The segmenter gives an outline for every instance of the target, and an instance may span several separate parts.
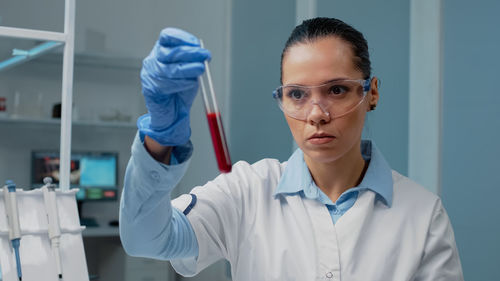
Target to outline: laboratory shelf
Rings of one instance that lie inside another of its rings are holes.
[[[11,124],[28,125],[26,126],[35,125],[48,125],[59,126],[62,122],[58,119],[45,119],[23,118],[0,118],[0,124]],[[82,127],[97,127],[114,128],[135,129],[137,128],[135,123],[127,122],[115,122],[93,121],[73,121],[72,124],[73,126]]]
[[[75,66],[82,66],[99,67],[125,69],[137,71],[141,70],[142,64],[142,58],[138,58],[113,56],[102,54],[78,53],[80,54],[75,54],[74,61]],[[37,62],[44,63],[61,64],[63,59],[61,53],[53,52],[37,59]]]

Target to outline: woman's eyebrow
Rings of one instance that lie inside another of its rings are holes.
[[[323,84],[319,84],[321,85],[337,81],[346,80],[352,80],[352,78],[346,77],[339,77],[337,78],[331,79],[322,83]]]
[[[333,82],[337,81],[346,80],[352,80],[352,78],[346,77],[338,77],[325,81],[321,82],[320,84],[312,85],[306,85],[298,83],[291,83],[285,84],[282,86],[294,86],[307,87],[311,87],[323,85]]]

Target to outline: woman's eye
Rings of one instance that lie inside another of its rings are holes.
[[[289,97],[295,100],[300,100],[304,98],[305,96],[305,92],[301,90],[296,89],[291,91],[288,94]]]
[[[335,85],[331,87],[329,93],[333,95],[338,95],[343,94],[347,92],[348,92],[348,88],[344,86],[339,85]]]

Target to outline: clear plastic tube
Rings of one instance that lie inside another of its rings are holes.
[[[204,102],[205,105],[206,115],[210,131],[213,145],[219,170],[223,173],[227,173],[231,171],[232,165],[230,158],[229,151],[223,127],[221,115],[217,103],[209,66],[208,62],[205,60],[205,72],[199,79]],[[200,47],[204,47],[203,43],[200,39]],[[208,85],[208,89],[205,83],[205,79]]]

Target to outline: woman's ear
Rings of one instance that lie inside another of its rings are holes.
[[[373,77],[371,81],[370,90],[368,94],[369,100],[368,105],[369,103],[369,107],[367,111],[370,111],[375,110],[376,107],[379,99],[379,93],[378,89],[379,85],[379,81],[377,77]]]

